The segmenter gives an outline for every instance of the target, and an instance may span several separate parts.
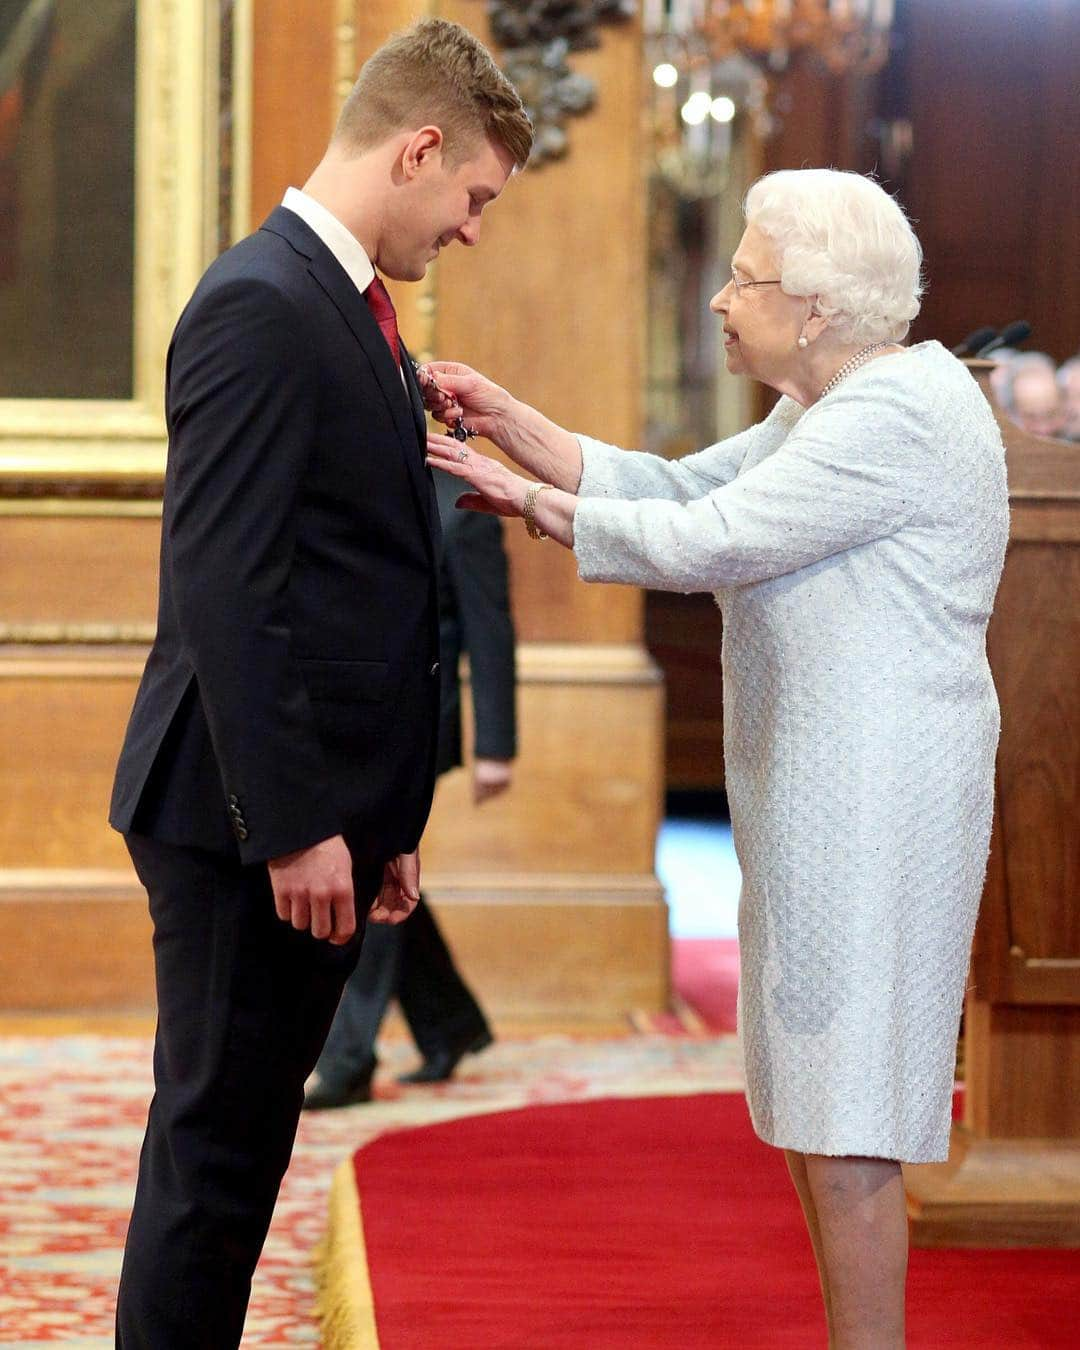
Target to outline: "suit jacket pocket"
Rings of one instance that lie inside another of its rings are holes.
[[[317,700],[349,703],[354,702],[379,702],[386,699],[389,689],[389,663],[384,661],[347,660],[301,658],[299,664],[310,698]]]

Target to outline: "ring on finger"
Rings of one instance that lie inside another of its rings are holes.
[[[469,451],[463,447],[458,451],[458,460],[463,463],[467,461],[469,457]]]

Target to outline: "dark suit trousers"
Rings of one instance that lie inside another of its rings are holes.
[[[397,987],[397,997],[415,1042],[426,1060],[443,1049],[453,1049],[489,1030],[482,1010],[458,971],[430,907],[422,900],[404,925],[402,958]]]
[[[397,996],[417,1046],[425,1058],[472,1040],[489,1029],[482,1011],[462,979],[423,896],[410,918],[397,927],[372,926],[365,935],[359,963],[347,982],[334,1023],[317,1066],[320,1079],[331,1088],[343,1091],[370,1077],[375,1067],[374,1049],[377,1034],[391,999]]]
[[[227,1350],[240,1344],[252,1279],[293,1144],[303,1097],[303,1084],[317,1060],[345,982],[359,956],[360,936],[340,948],[297,932],[276,918],[266,865],[245,866],[223,856],[130,835],[125,840],[148,896],[152,920],[159,1017],[154,1052],[155,1093],[150,1108],[118,1297],[116,1344],[124,1350]],[[354,868],[360,930],[381,878],[381,864]]]

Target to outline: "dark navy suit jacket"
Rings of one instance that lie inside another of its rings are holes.
[[[406,355],[406,388],[366,302],[328,248],[298,216],[280,206],[261,229],[213,262],[178,322],[169,353],[166,387],[168,440],[157,633],[135,701],[116,776],[110,818],[117,830],[231,854],[251,864],[342,834],[371,861],[416,847],[430,808],[435,770],[440,680],[437,581],[439,525],[431,474],[424,466],[424,412]]]

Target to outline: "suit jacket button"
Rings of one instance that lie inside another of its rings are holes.
[[[230,794],[227,799],[230,808],[239,808],[239,798],[234,794]]]
[[[430,668],[429,673],[431,677],[438,675],[440,668],[440,661],[434,661]]]
[[[236,836],[241,842],[246,841],[249,836],[249,833],[246,827],[241,823],[237,822],[235,829]]]

